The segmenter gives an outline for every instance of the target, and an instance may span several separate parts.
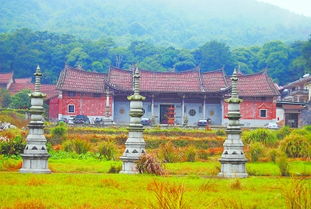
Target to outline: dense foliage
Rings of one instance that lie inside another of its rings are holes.
[[[240,66],[240,70],[244,73],[252,73],[260,71],[266,67],[273,79],[280,84],[284,84],[299,78],[305,73],[310,72],[311,66],[311,39],[308,41],[300,41],[289,44],[279,41],[272,41],[260,46],[236,48],[232,49],[223,42],[215,41],[210,41],[201,46],[196,49],[191,50],[187,49],[179,49],[171,46],[163,47],[156,46],[147,41],[130,41],[128,46],[123,46],[117,45],[110,37],[102,38],[96,41],[82,40],[70,35],[64,35],[47,32],[34,32],[28,29],[21,29],[14,32],[0,34],[0,68],[1,72],[8,72],[14,70],[15,78],[24,77],[32,77],[36,65],[40,63],[43,73],[43,83],[54,83],[58,80],[59,73],[63,68],[65,63],[74,66],[82,65],[83,68],[89,71],[106,72],[110,65],[116,66],[122,68],[130,68],[132,64],[137,64],[142,68],[155,71],[165,71],[169,70],[182,71],[191,69],[198,66],[204,71],[215,70],[224,67],[227,74],[231,74],[234,67]],[[6,92],[0,92],[1,97],[1,106],[5,107],[10,102]]]
[[[311,18],[297,15],[285,10],[254,0],[237,0],[233,1],[223,0],[148,0],[62,0],[49,1],[45,0],[11,0],[9,1],[1,1],[0,16],[0,32],[6,32],[23,27],[30,28],[34,30],[44,30],[75,35],[79,37],[93,40],[108,36],[113,37],[118,44],[125,45],[132,40],[145,40],[165,46],[170,45],[186,48],[196,48],[208,41],[215,39],[234,46],[262,44],[270,40],[278,40],[289,41],[305,39],[310,31],[311,23]]]

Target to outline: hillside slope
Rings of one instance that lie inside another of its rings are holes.
[[[224,41],[232,46],[251,45],[260,44],[270,40],[281,40],[288,41],[306,39],[311,32],[311,18],[300,16],[274,6],[252,0],[195,0],[189,1],[183,0],[80,0],[0,0],[1,5],[0,12],[0,32],[6,32],[24,27],[42,31],[42,30],[77,35],[82,38],[95,39],[106,36],[111,36],[118,44],[127,45],[130,40],[139,39],[147,40],[160,45],[172,45],[180,47],[194,48],[210,40],[217,40]]]

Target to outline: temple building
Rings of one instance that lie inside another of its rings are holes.
[[[212,126],[222,126],[228,123],[226,116],[229,107],[224,103],[224,99],[228,97],[231,89],[230,77],[226,76],[223,69],[207,72],[201,72],[200,67],[183,72],[154,72],[140,69],[140,85],[141,95],[147,98],[143,104],[144,110],[144,114],[143,118],[150,120],[154,124],[163,124],[196,126],[199,120],[204,119],[209,120]],[[49,115],[51,120],[57,120],[66,118],[70,121],[77,115],[87,115],[92,124],[96,118],[112,120],[117,125],[129,124],[129,102],[126,97],[132,93],[133,89],[133,70],[125,70],[114,67],[110,67],[108,73],[102,73],[88,72],[80,68],[74,68],[66,65],[59,77],[56,87],[58,91],[58,95],[49,100]],[[241,123],[248,127],[261,127],[270,122],[276,122],[276,99],[279,95],[279,91],[265,71],[250,75],[245,75],[238,72],[238,89],[240,97],[244,100],[241,104]]]

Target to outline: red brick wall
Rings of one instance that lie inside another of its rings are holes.
[[[242,119],[250,119],[267,120],[271,120],[276,118],[276,104],[273,100],[272,97],[271,99],[267,99],[264,101],[260,101],[253,99],[244,99],[240,107]],[[267,111],[267,117],[260,117],[260,110],[262,109],[266,109]],[[224,103],[224,115],[225,119],[228,112],[228,104],[226,103]]]
[[[94,94],[90,93],[78,93],[77,92],[75,96],[70,96],[65,92],[64,92],[59,102],[59,112],[63,115],[70,115],[72,116],[77,115],[98,116],[105,116],[106,101],[106,97],[103,93],[100,97],[94,97]],[[75,107],[75,112],[73,113],[68,112],[68,105],[74,105]],[[110,97],[110,109],[112,106],[112,97]]]
[[[59,100],[57,96],[55,97],[50,99],[48,103],[49,107],[49,120],[53,120],[53,121],[58,119],[59,102]]]

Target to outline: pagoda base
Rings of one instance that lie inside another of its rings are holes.
[[[23,161],[23,165],[21,169],[18,171],[21,173],[34,173],[47,174],[51,173],[51,170],[48,169],[48,161],[49,155],[47,154],[22,154]]]
[[[236,160],[226,159],[222,159],[220,160],[221,164],[221,171],[218,175],[218,177],[227,178],[247,178],[248,176],[247,172],[246,171],[245,165],[247,161],[246,159]]]
[[[123,161],[122,166],[122,170],[119,172],[122,174],[137,174],[140,172],[137,169],[137,165],[136,161],[137,163],[138,158],[121,157],[120,159]]]

